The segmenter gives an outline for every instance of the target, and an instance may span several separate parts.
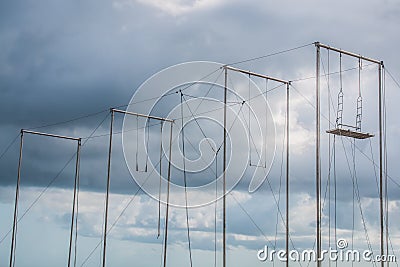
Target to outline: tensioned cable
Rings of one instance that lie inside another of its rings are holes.
[[[398,87],[399,88],[400,88],[400,84],[394,77],[388,69],[386,65],[385,66],[385,72],[387,72],[391,78]]]
[[[59,122],[52,123],[44,125],[32,127],[30,128],[25,129],[27,130],[35,130],[43,128],[52,127],[50,126],[55,126],[68,123],[86,118],[98,115],[102,113],[107,112],[110,110],[108,109],[104,109],[106,110],[101,110],[97,112],[91,113],[78,117],[77,117],[67,120]]]
[[[13,139],[2,153],[0,156],[0,159],[6,154],[11,147],[17,140],[20,136],[20,133],[18,133],[14,139]]]
[[[286,120],[287,116],[284,116],[285,120],[284,130],[283,134],[282,143],[281,157],[280,172],[279,182],[278,193],[278,205],[280,205],[281,195],[282,180],[283,178],[284,154],[285,150],[284,150],[286,138],[286,125],[287,121]],[[277,210],[276,214],[275,233],[274,245],[274,249],[276,249],[277,243],[278,228],[279,222],[279,215]],[[273,261],[273,266],[275,266],[275,261]]]
[[[245,208],[243,206],[240,202],[235,196],[233,193],[233,191],[232,191],[228,193],[228,196],[232,196],[232,197],[238,205],[243,212],[247,215],[250,220],[260,233],[264,236],[265,240],[273,246],[272,240],[271,242],[268,237],[260,227],[255,221]]]
[[[190,235],[189,214],[188,207],[187,186],[186,165],[185,143],[184,138],[184,127],[185,127],[184,123],[183,114],[184,114],[183,109],[183,94],[181,93],[180,101],[181,103],[181,114],[182,120],[181,118],[182,127],[181,131],[182,139],[182,146],[183,166],[184,187],[185,193],[185,206],[186,218],[187,232],[188,246],[189,252],[190,266],[192,266],[192,257],[191,242]]]
[[[184,97],[184,96],[180,90],[181,96],[181,105],[183,105],[183,99],[186,101],[184,101],[186,105],[187,106],[192,118],[194,119],[200,130],[202,134],[206,139],[207,141],[214,153],[216,152],[212,145],[208,139],[205,133],[199,123],[196,117],[191,110],[189,105]],[[183,122],[183,111],[181,111],[181,119]],[[182,106],[181,108],[183,108]]]
[[[355,186],[356,190],[355,191],[357,199],[361,217],[364,230],[365,236],[369,250],[373,252],[372,247],[369,236],[366,223],[364,216],[363,209],[362,211],[361,199],[359,189],[357,175],[356,177],[355,173],[352,173],[350,164],[349,160],[344,143],[343,138],[341,138],[340,137],[343,148],[347,164],[350,174],[352,181],[352,182]],[[376,266],[376,264],[375,262],[371,262],[374,263],[372,264]]]
[[[315,42],[314,42],[312,43],[311,43],[288,49],[280,51],[265,55],[248,59],[243,60],[226,64],[226,66],[231,66],[240,64],[244,63],[258,60],[266,58],[289,52],[303,48],[313,45],[315,45]]]
[[[289,81],[293,82],[291,83],[295,82],[299,82],[308,80],[317,78],[314,76],[310,76],[308,77],[301,78],[297,78]],[[326,77],[328,75],[338,74],[341,72],[337,71],[335,71],[319,76],[322,77]],[[342,70],[342,74],[343,73],[354,70],[358,69],[358,67],[353,67],[346,69]],[[365,68],[371,66],[376,66],[376,64],[374,63],[370,63],[368,64],[363,66],[363,68]],[[323,63],[323,61],[320,62]]]

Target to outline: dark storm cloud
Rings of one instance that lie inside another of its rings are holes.
[[[400,20],[396,15],[400,7],[396,1],[351,2],[279,1],[228,2],[212,8],[179,14],[175,16],[134,1],[59,1],[3,1],[0,5],[0,126],[1,135],[0,149],[5,148],[18,133],[19,129],[62,121],[128,103],[135,89],[145,80],[157,71],[174,64],[192,60],[205,60],[231,62],[267,54],[319,40],[354,52],[384,60],[397,78],[400,68],[396,51],[399,41],[398,32]],[[27,139],[25,174],[35,178],[24,182],[29,185],[45,186],[74,152],[74,146],[52,146],[46,139],[31,144]],[[237,66],[288,79],[298,78],[314,75],[314,50],[311,45],[300,52]],[[84,190],[104,191],[105,186],[108,140],[106,136],[89,141],[82,151],[81,184]],[[306,193],[313,197],[315,185],[313,147],[291,157],[291,193]],[[137,188],[125,165],[120,140],[117,136],[114,140],[111,191],[133,195]],[[258,192],[263,196],[268,193],[268,203],[246,203],[246,208],[257,223],[267,234],[274,233],[276,217],[274,212],[272,222],[268,212],[276,208],[269,186],[266,181]],[[342,199],[338,224],[343,230],[352,228],[345,216],[351,209],[351,179],[342,153],[338,185]],[[107,113],[96,116],[39,130],[84,137],[89,135]],[[0,185],[15,185],[18,150],[18,141],[1,161]],[[238,211],[235,205],[235,211],[230,210],[229,232],[253,236],[261,235],[256,226],[251,224],[247,215]],[[360,193],[375,200],[377,196],[373,170],[367,160],[363,162],[369,168],[360,171]],[[314,111],[303,98],[298,124],[313,129]],[[280,148],[268,179],[276,195],[281,172]],[[71,187],[72,164],[55,185],[61,187]],[[229,244],[258,248],[266,242],[238,241],[231,237]],[[397,141],[391,141],[389,160],[398,158]],[[197,238],[195,248],[212,249],[207,239]],[[185,240],[185,232],[177,227],[170,240]],[[136,235],[124,238],[148,242],[158,242],[152,237]],[[398,120],[394,122],[387,139],[393,140],[398,132]],[[234,190],[247,192],[249,177],[245,178]],[[108,119],[95,134],[99,135],[108,134]],[[372,210],[366,215],[373,226],[378,220]],[[398,191],[398,187],[390,183],[389,193],[392,197]],[[390,167],[393,178],[397,181],[398,167]],[[303,94],[307,86],[295,85]],[[394,103],[391,114],[398,114]],[[144,222],[138,222],[137,226],[145,227]],[[116,129],[121,130],[120,120]],[[155,226],[154,219],[150,225]]]

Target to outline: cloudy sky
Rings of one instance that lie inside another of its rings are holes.
[[[99,266],[101,259],[101,242],[103,225],[110,107],[125,109],[138,87],[156,73],[175,64],[193,61],[209,61],[227,64],[260,57],[233,66],[292,81],[290,121],[291,172],[290,217],[291,249],[313,249],[315,237],[315,179],[314,175],[315,83],[315,41],[384,61],[386,69],[388,184],[388,207],[390,231],[390,252],[400,257],[400,229],[398,225],[400,211],[398,154],[400,125],[397,101],[400,97],[400,59],[397,53],[400,23],[400,3],[394,0],[348,1],[267,1],[187,0],[27,1],[1,1],[0,6],[0,170],[0,266],[8,266],[18,160],[19,132],[21,128],[85,138],[82,146],[77,249],[77,266]],[[55,266],[67,264],[76,142],[25,135],[19,211],[16,257],[16,266]],[[272,266],[272,262],[259,262],[256,251],[266,246],[283,250],[285,241],[283,217],[285,211],[283,142],[285,123],[285,89],[269,92],[269,104],[275,127],[274,136],[275,152],[268,178],[255,193],[248,192],[252,169],[247,167],[240,183],[227,195],[227,243],[228,266]],[[159,266],[162,262],[165,206],[161,205],[161,236],[157,238],[158,202],[139,189],[125,162],[122,138],[123,116],[117,113],[114,132],[109,224],[112,228],[108,236],[107,259],[108,266]],[[378,156],[378,138],[356,142],[354,148],[348,138],[336,138],[336,222],[337,238],[346,238],[355,249],[365,250],[370,245],[376,255],[379,251],[379,203],[376,179]],[[322,191],[324,196],[323,233],[324,249],[334,245],[334,206],[333,165],[329,182],[329,142],[333,146],[333,138],[324,133],[334,119],[338,91],[340,87],[339,56],[332,52],[323,50],[321,74],[333,73],[321,79],[322,96]],[[222,262],[222,206],[220,202],[188,210],[193,262],[194,266],[214,266],[214,258],[219,267]],[[173,207],[170,211],[168,245],[168,266],[189,266],[186,209]],[[363,103],[363,130],[377,135],[377,66],[363,61],[361,80]],[[358,61],[344,56],[342,78],[345,103],[344,122],[354,121],[358,88]],[[204,153],[211,148],[202,139],[205,134],[218,146],[222,137],[210,122],[200,120],[204,133],[193,123],[187,129],[187,157],[192,160],[200,155],[196,148],[200,142]],[[152,115],[165,116],[180,104],[179,93],[159,102]],[[222,160],[221,155],[215,159],[220,167],[188,176],[190,186],[221,172]],[[155,125],[150,132],[150,159],[157,161],[159,139]],[[243,112],[238,118],[246,129],[247,110],[236,105],[232,112]],[[248,81],[243,82],[230,80],[230,86],[239,92]],[[176,166],[173,170],[174,182],[182,185],[181,174]],[[198,200],[216,192],[207,191],[187,197]],[[216,105],[203,101],[200,111],[211,109]],[[221,99],[222,91],[214,90],[207,96]],[[254,86],[265,87],[264,81],[253,78]],[[188,95],[203,97],[195,87]],[[250,144],[253,158],[260,146]],[[140,168],[144,166],[143,155],[139,155]]]

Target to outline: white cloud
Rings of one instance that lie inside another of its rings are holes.
[[[150,6],[168,14],[175,16],[186,14],[191,12],[209,9],[217,6],[224,2],[224,0],[134,0],[144,5]]]

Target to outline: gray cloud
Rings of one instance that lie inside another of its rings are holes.
[[[12,1],[3,1],[0,5],[0,130],[0,153],[21,129],[63,121],[128,103],[136,88],[146,79],[161,69],[177,63],[194,60],[208,60],[227,63],[258,56],[317,41],[383,60],[395,78],[400,71],[399,59],[395,52],[399,43],[398,34],[400,20],[397,16],[400,6],[396,1],[371,2],[359,1],[341,1],[333,3],[310,1],[299,3],[295,1],[238,1],[222,2],[218,5],[170,14],[163,9],[134,1],[104,1],[68,2],[59,0],[36,3]],[[304,219],[302,213],[312,208],[304,195],[314,199],[315,186],[313,148],[307,142],[313,142],[314,109],[297,93],[292,93],[293,99],[302,103],[294,104],[296,133],[299,139],[307,139],[305,147],[295,145],[291,155],[292,207],[296,207],[294,222],[293,236],[313,235],[314,220],[310,218]],[[24,151],[23,186],[44,187],[74,152],[75,146],[49,140],[29,137],[26,141]],[[314,76],[315,50],[310,46],[301,50],[238,65],[242,68],[269,74],[287,79]],[[105,186],[108,137],[104,136],[91,140],[83,147],[81,167],[82,190],[104,192]],[[359,187],[368,228],[377,228],[377,193],[374,170],[370,161],[357,153]],[[276,206],[266,181],[253,198],[242,203],[254,220],[268,235],[275,234]],[[347,217],[352,209],[352,183],[342,145],[338,143],[338,159],[337,182],[339,202],[338,225],[341,230],[350,230],[351,224]],[[397,152],[399,128],[397,101],[399,96],[398,87],[387,77],[389,175],[398,182]],[[232,247],[243,246],[249,249],[259,249],[266,242],[259,239],[254,242],[234,239],[234,233],[259,238],[261,233],[231,199],[233,206],[229,208],[229,243]],[[120,137],[116,135],[114,142],[111,191],[131,196],[138,189],[124,163]],[[89,135],[105,116],[106,112],[80,120],[38,129],[46,131],[85,137]],[[6,189],[15,185],[18,154],[18,140],[0,160],[0,184]],[[278,129],[278,148],[274,165],[268,178],[274,192],[278,198],[282,129]],[[372,108],[364,114],[365,129],[376,129],[375,93],[365,92],[366,106],[369,100]],[[81,235],[95,237],[99,230],[90,227],[100,219],[94,219],[84,212]],[[186,233],[177,216],[174,220],[171,241],[177,244],[184,243]],[[55,183],[55,187],[72,188],[73,161]],[[155,226],[155,220],[140,214],[137,222],[122,226],[121,232],[128,227],[150,229]],[[389,193],[394,223],[398,209],[398,186],[389,180]],[[158,242],[152,237],[129,232],[123,237],[118,230],[117,238],[146,243]],[[299,91],[313,101],[314,81],[293,83]],[[213,249],[210,239],[201,235],[194,236],[194,247],[203,250]],[[282,92],[271,99],[276,118],[283,112]],[[247,192],[249,177],[245,177],[234,189],[240,193]],[[359,149],[371,158],[369,143],[359,142]],[[94,135],[108,135],[108,119]],[[13,194],[1,193],[1,203],[12,203]],[[311,247],[312,237],[296,244],[300,247]],[[372,142],[374,159],[378,160],[377,141],[375,137]],[[209,228],[199,224],[194,231],[211,233]],[[363,232],[358,213],[356,231]],[[327,174],[327,157],[324,153],[323,170]],[[116,129],[120,131],[122,119],[118,119]],[[350,155],[349,143],[345,141],[346,152]],[[284,210],[283,193],[280,208]],[[394,225],[393,232],[398,233],[399,229]],[[324,121],[324,128],[330,127]]]

